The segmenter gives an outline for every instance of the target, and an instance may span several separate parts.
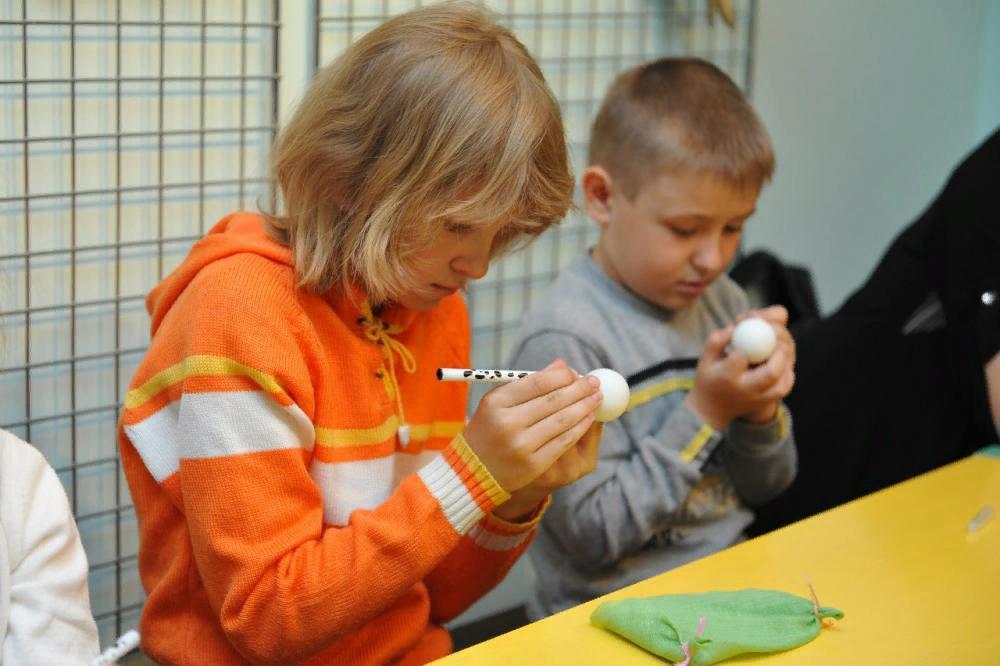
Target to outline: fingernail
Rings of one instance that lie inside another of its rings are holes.
[[[587,379],[590,385],[595,388],[600,388],[600,381],[596,376],[588,375]]]

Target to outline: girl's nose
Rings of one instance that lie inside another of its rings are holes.
[[[453,259],[451,263],[451,268],[457,273],[471,280],[479,280],[487,274],[489,263],[489,249],[484,251],[480,250],[473,252],[465,252]]]

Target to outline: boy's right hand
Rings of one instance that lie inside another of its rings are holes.
[[[724,431],[733,420],[740,417],[747,418],[775,405],[789,393],[794,382],[794,343],[781,321],[771,321],[778,335],[779,343],[768,360],[751,368],[746,356],[740,352],[725,353],[735,327],[731,325],[711,334],[707,340],[696,370],[695,384],[684,401],[710,426],[718,431]]]
[[[578,375],[561,361],[556,361],[544,369],[520,380],[496,388],[484,395],[464,432],[464,436],[469,445],[503,489],[512,493],[530,484],[549,469],[566,451],[580,440],[594,421],[594,412],[601,402],[600,384],[595,377]]]

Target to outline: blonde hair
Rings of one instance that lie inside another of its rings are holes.
[[[622,72],[611,85],[593,125],[588,164],[604,166],[628,196],[633,197],[650,176],[672,170],[686,170],[711,174],[738,188],[760,188],[770,179],[776,166],[769,134],[744,95],[728,76],[712,64],[695,58],[665,58]]]
[[[363,288],[372,304],[379,304],[402,292],[409,280],[410,267],[446,224],[484,224],[507,220],[492,247],[494,257],[560,221],[571,203],[573,187],[559,108],[538,66],[522,44],[481,9],[448,2],[393,17],[364,36],[318,74],[273,148],[273,174],[282,196],[285,213],[272,216],[272,223],[292,249],[300,286],[319,292],[355,283]]]

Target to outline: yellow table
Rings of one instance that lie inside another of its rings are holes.
[[[725,663],[837,665],[868,664],[904,665],[913,664],[1000,664],[1000,447],[992,447],[984,452],[603,597],[608,599],[755,587],[781,590],[809,598],[806,580],[811,580],[821,603],[844,610],[845,619],[821,632],[815,640],[789,652],[731,660]],[[438,662],[445,666],[535,664],[599,665],[661,664],[665,663],[623,639],[589,624],[589,616],[600,600],[595,600],[457,653]],[[993,505],[998,514],[972,534],[967,529],[968,521],[985,505]]]

